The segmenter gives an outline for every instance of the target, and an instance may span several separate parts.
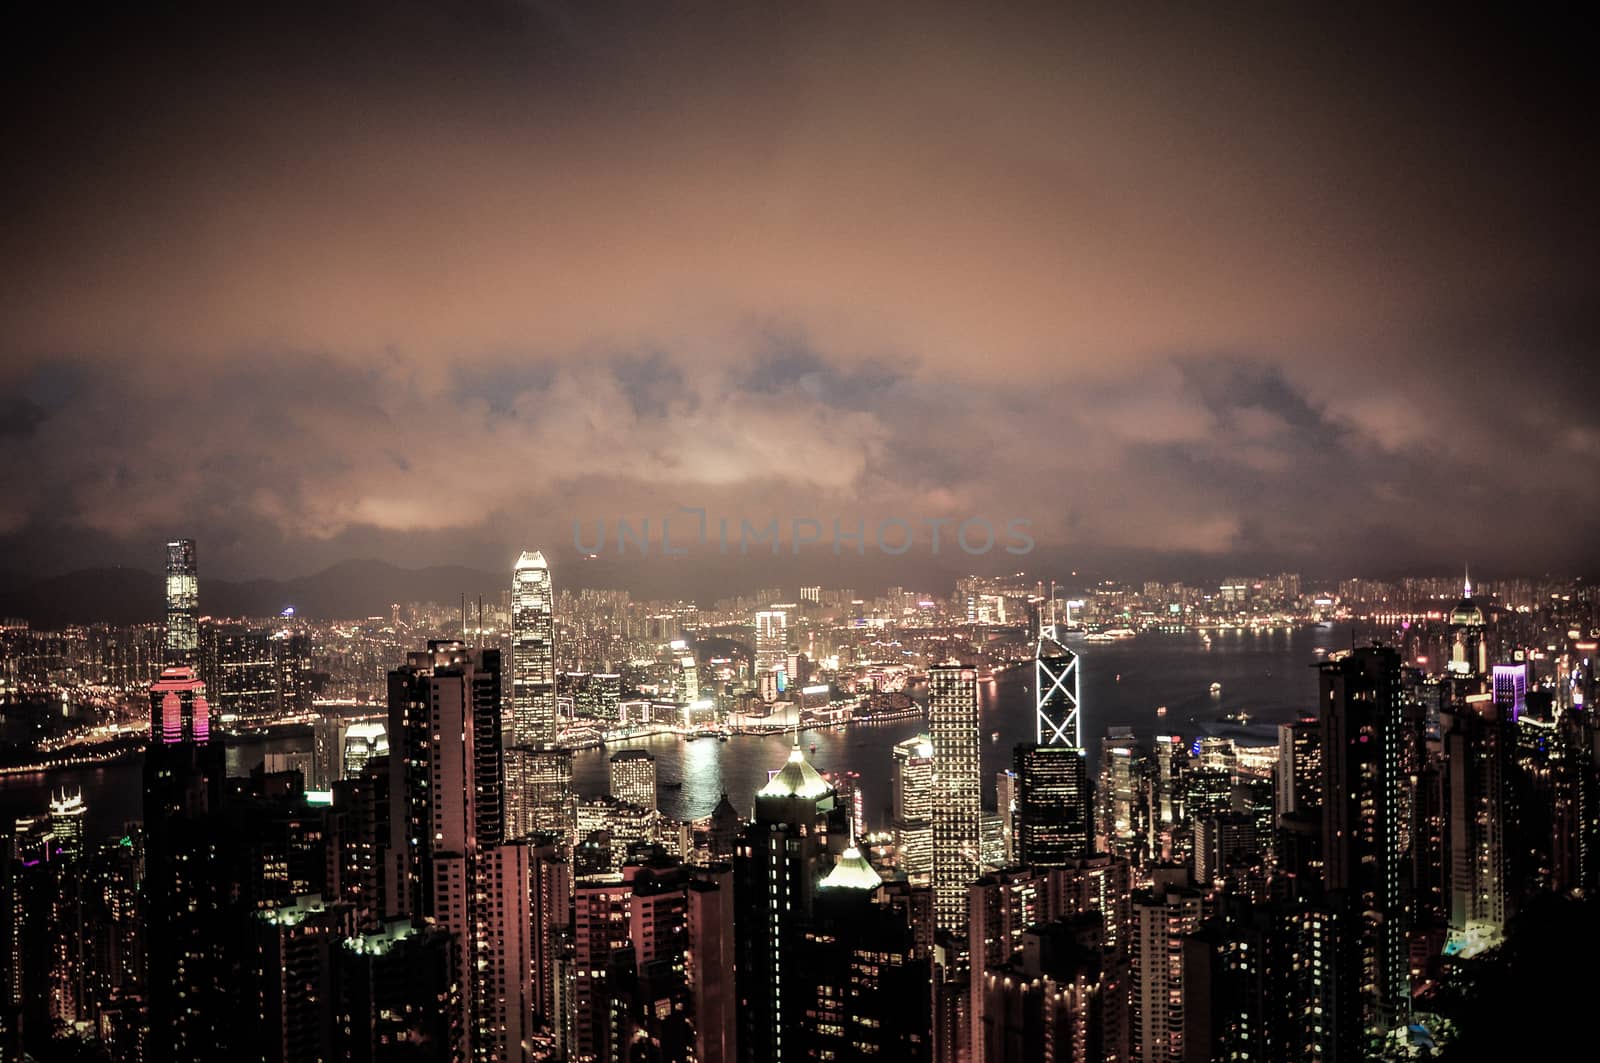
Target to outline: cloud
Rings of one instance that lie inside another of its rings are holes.
[[[489,553],[590,518],[714,503],[732,512],[1027,515],[1060,548],[1284,555],[1341,565],[1396,544],[1522,560],[1521,541],[1556,558],[1580,558],[1600,512],[1582,489],[1600,460],[1582,403],[1564,391],[1593,349],[1593,163],[1574,150],[1586,128],[1563,102],[1584,68],[1557,31],[1533,40],[1385,14],[1375,23],[1280,11],[1247,28],[1174,13],[1153,29],[1124,14],[855,5],[677,10],[487,2],[464,5],[289,6],[230,15],[207,6],[52,25],[14,35],[11,97],[39,105],[10,115],[3,178],[19,223],[1,229],[0,439],[8,449],[0,530],[20,557],[81,532],[116,542],[200,527],[248,574],[338,548]],[[1553,484],[1529,478],[1553,452],[1571,464]]]

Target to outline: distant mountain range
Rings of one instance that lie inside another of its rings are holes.
[[[290,606],[300,615],[323,620],[385,615],[393,602],[432,601],[446,603],[483,596],[498,602],[501,591],[509,588],[509,576],[456,566],[407,569],[380,561],[351,561],[335,565],[315,575],[295,579],[234,582],[206,578],[202,570],[200,584],[200,607],[203,615],[250,617],[275,616]],[[164,619],[164,576],[134,568],[102,568],[81,570],[32,582],[14,578],[0,593],[0,618],[22,618],[35,628],[50,630],[71,624],[102,622],[127,625]]]

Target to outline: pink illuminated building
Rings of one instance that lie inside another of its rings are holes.
[[[206,698],[204,685],[196,676],[193,668],[187,665],[167,667],[151,688],[151,740],[171,744],[187,741],[205,743],[211,741],[210,708]]]

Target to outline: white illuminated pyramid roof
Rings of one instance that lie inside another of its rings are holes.
[[[785,765],[758,793],[758,797],[775,798],[798,797],[806,799],[818,799],[831,791],[832,787],[806,760],[801,750],[796,746],[791,752]]]
[[[864,890],[877,890],[882,884],[881,878],[856,846],[851,845],[844,852],[830,873],[820,881],[819,887],[824,889],[841,888]]]

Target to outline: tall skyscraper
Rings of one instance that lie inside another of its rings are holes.
[[[50,828],[55,836],[55,847],[67,860],[79,860],[85,855],[85,822],[87,807],[80,788],[69,794],[64,787],[58,796],[52,790],[49,803]]]
[[[1279,755],[1275,770],[1275,808],[1278,815],[1320,812],[1323,786],[1320,744],[1320,730],[1318,720],[1308,719],[1279,725]]]
[[[1082,748],[1080,705],[1080,671],[1078,655],[1064,645],[1058,637],[1059,629],[1052,614],[1041,627],[1035,650],[1035,674],[1036,742],[1041,745],[1064,745],[1074,749]]]
[[[273,653],[273,642],[270,631],[242,623],[216,623],[208,621],[201,632],[198,654],[200,674],[218,715],[260,719],[276,715],[284,706],[280,691],[280,666]]]
[[[677,673],[674,688],[674,695],[679,702],[688,704],[699,700],[699,677],[696,657],[692,654],[684,654],[676,657]]]
[[[1019,745],[1014,754],[1014,769],[1017,780],[1017,806],[1015,821],[1017,862],[1032,867],[1061,867],[1076,859],[1088,857],[1094,852],[1093,783],[1083,750],[1064,745]]]
[[[556,709],[554,627],[554,597],[550,571],[543,555],[537,551],[528,551],[521,554],[514,568],[512,592],[512,715],[514,743],[519,746],[542,748],[554,743],[556,736]]]
[[[572,997],[573,1001],[568,1057],[584,1063],[625,1057],[626,1044],[617,1044],[621,1033],[613,1000],[624,988],[619,983],[631,978],[634,968],[630,934],[631,926],[632,884],[619,875],[608,874],[580,879],[574,883],[574,948]]]
[[[754,617],[755,639],[755,668],[758,675],[782,672],[786,666],[787,646],[787,612],[781,609],[769,609],[756,612]]]
[[[1164,829],[1183,817],[1183,776],[1189,760],[1189,749],[1177,735],[1156,735],[1153,741],[1153,752],[1155,764],[1153,816]]]
[[[811,916],[817,886],[847,842],[846,818],[832,787],[807,761],[797,745],[784,765],[755,796],[755,820],[746,828],[735,859],[738,1012],[740,1025],[737,1037],[740,1059],[752,1063],[771,1063],[803,1057],[785,1034],[785,1016],[791,1014],[787,995],[799,926]]]
[[[143,917],[147,971],[146,987],[150,1026],[145,1058],[200,1058],[226,1040],[222,1032],[230,1010],[216,942],[224,904],[225,877],[209,860],[212,838],[203,821],[221,807],[225,784],[224,748],[220,735],[210,728],[210,712],[203,687],[190,666],[172,666],[151,686],[151,741],[145,752],[143,787],[145,862]]]
[[[933,795],[932,791],[934,753],[931,738],[925,734],[900,741],[892,748],[892,817],[895,823],[918,823],[926,825],[931,822]]]
[[[1196,989],[1184,963],[1184,938],[1198,931],[1206,916],[1205,895],[1185,884],[1182,872],[1164,879],[1159,876],[1153,890],[1135,895],[1132,905],[1133,920],[1130,946],[1132,997],[1132,1058],[1140,1063],[1178,1063],[1183,1060],[1209,1058],[1208,1045],[1188,1045],[1194,1020],[1188,1013],[1197,1008]],[[1199,1054],[1189,1055],[1190,1048],[1199,1048]]]
[[[1447,663],[1448,674],[1460,678],[1483,678],[1489,673],[1485,615],[1474,599],[1469,575],[1464,581],[1464,596],[1456,605],[1450,615],[1451,637],[1450,659]]]
[[[981,848],[982,826],[977,675],[974,668],[946,663],[929,669],[929,725],[934,754],[933,877],[936,927],[959,934],[966,925],[966,886],[982,874]]]
[[[1514,724],[1522,717],[1527,708],[1527,698],[1529,683],[1529,665],[1525,663],[1509,664],[1497,664],[1492,667],[1492,687],[1493,701],[1500,710],[1500,718]]]
[[[474,975],[473,998],[473,1048],[476,1060],[524,1061],[536,1002],[533,891],[538,878],[530,865],[535,852],[526,841],[516,841],[490,846],[478,857],[473,936]]]
[[[557,726],[554,614],[554,594],[549,567],[540,551],[525,551],[514,566],[511,599],[512,616],[510,748],[505,750],[505,798],[508,836],[519,837],[540,833],[556,833],[568,838],[573,828],[570,751],[556,748]]]
[[[1014,768],[998,772],[995,778],[996,806],[1002,834],[1003,858],[998,866],[1009,866],[1018,860],[1017,828],[1018,796],[1019,778]]]
[[[262,1059],[326,1059],[333,1056],[335,988],[333,954],[340,946],[340,935],[346,928],[347,906],[325,903],[319,895],[308,895],[286,905],[256,912],[250,926],[250,962],[242,972],[246,998],[259,1005],[252,1039]]]
[[[793,983],[785,1026],[797,1059],[891,1059],[913,1063],[932,1059],[931,967],[927,957],[917,955],[914,931],[901,916],[876,902],[881,880],[858,850],[851,845],[818,886],[813,912],[796,939],[796,961],[788,974]]]
[[[411,915],[416,922],[440,927],[452,934],[451,973],[462,990],[447,1058],[462,1057],[471,1046],[485,1059],[522,1060],[534,1003],[530,857],[525,843],[504,841],[500,652],[491,648],[473,653],[459,642],[431,642],[427,651],[409,654],[407,665],[389,674],[389,710],[391,819],[402,825]]]
[[[1124,855],[1134,853],[1145,843],[1138,820],[1141,761],[1140,749],[1132,730],[1126,727],[1115,727],[1108,730],[1101,747],[1100,792],[1103,798],[1099,819],[1099,831],[1106,849]]]
[[[1360,1001],[1361,1026],[1370,1031],[1388,1030],[1408,1020],[1410,998],[1405,906],[1402,890],[1404,856],[1401,850],[1401,757],[1405,723],[1399,654],[1389,647],[1355,649],[1320,666],[1320,708],[1323,779],[1322,853],[1325,886],[1351,914],[1341,969],[1350,978],[1340,1002]],[[1353,1022],[1354,1016],[1345,1011],[1339,1021]]]
[[[163,670],[162,676],[150,687],[151,707],[152,741],[166,745],[186,743],[209,744],[213,738],[211,725],[212,711],[203,685],[189,666],[174,666]]]
[[[175,665],[196,664],[198,645],[198,585],[195,542],[187,538],[167,542],[166,571],[166,628],[165,647],[166,663]]]
[[[389,761],[392,777],[390,793],[396,809],[392,819],[404,824],[409,910],[415,920],[436,925],[452,934],[451,977],[465,988],[471,982],[471,915],[475,861],[479,842],[474,814],[473,743],[470,679],[456,653],[461,644],[436,643],[425,653],[410,653],[407,665],[389,674],[389,734],[396,744]],[[450,1024],[455,1037],[451,1055],[464,1055],[471,1004],[470,995],[463,993],[460,1011]]]
[[[570,845],[575,827],[576,803],[572,785],[572,750],[553,746],[545,748],[512,747],[505,750],[507,821],[508,836],[516,837],[550,834],[558,836]]]
[[[1475,939],[1478,947],[1489,944],[1505,930],[1513,899],[1506,841],[1508,804],[1507,779],[1513,732],[1504,712],[1510,708],[1484,694],[1470,696],[1466,705],[1440,714],[1443,755],[1443,784],[1446,820],[1445,843],[1450,928]]]
[[[687,940],[684,977],[690,991],[695,1030],[695,1058],[702,1063],[732,1063],[737,1057],[737,1000],[734,963],[735,948],[734,933],[736,908],[732,867],[722,862],[701,868],[687,890]]]

